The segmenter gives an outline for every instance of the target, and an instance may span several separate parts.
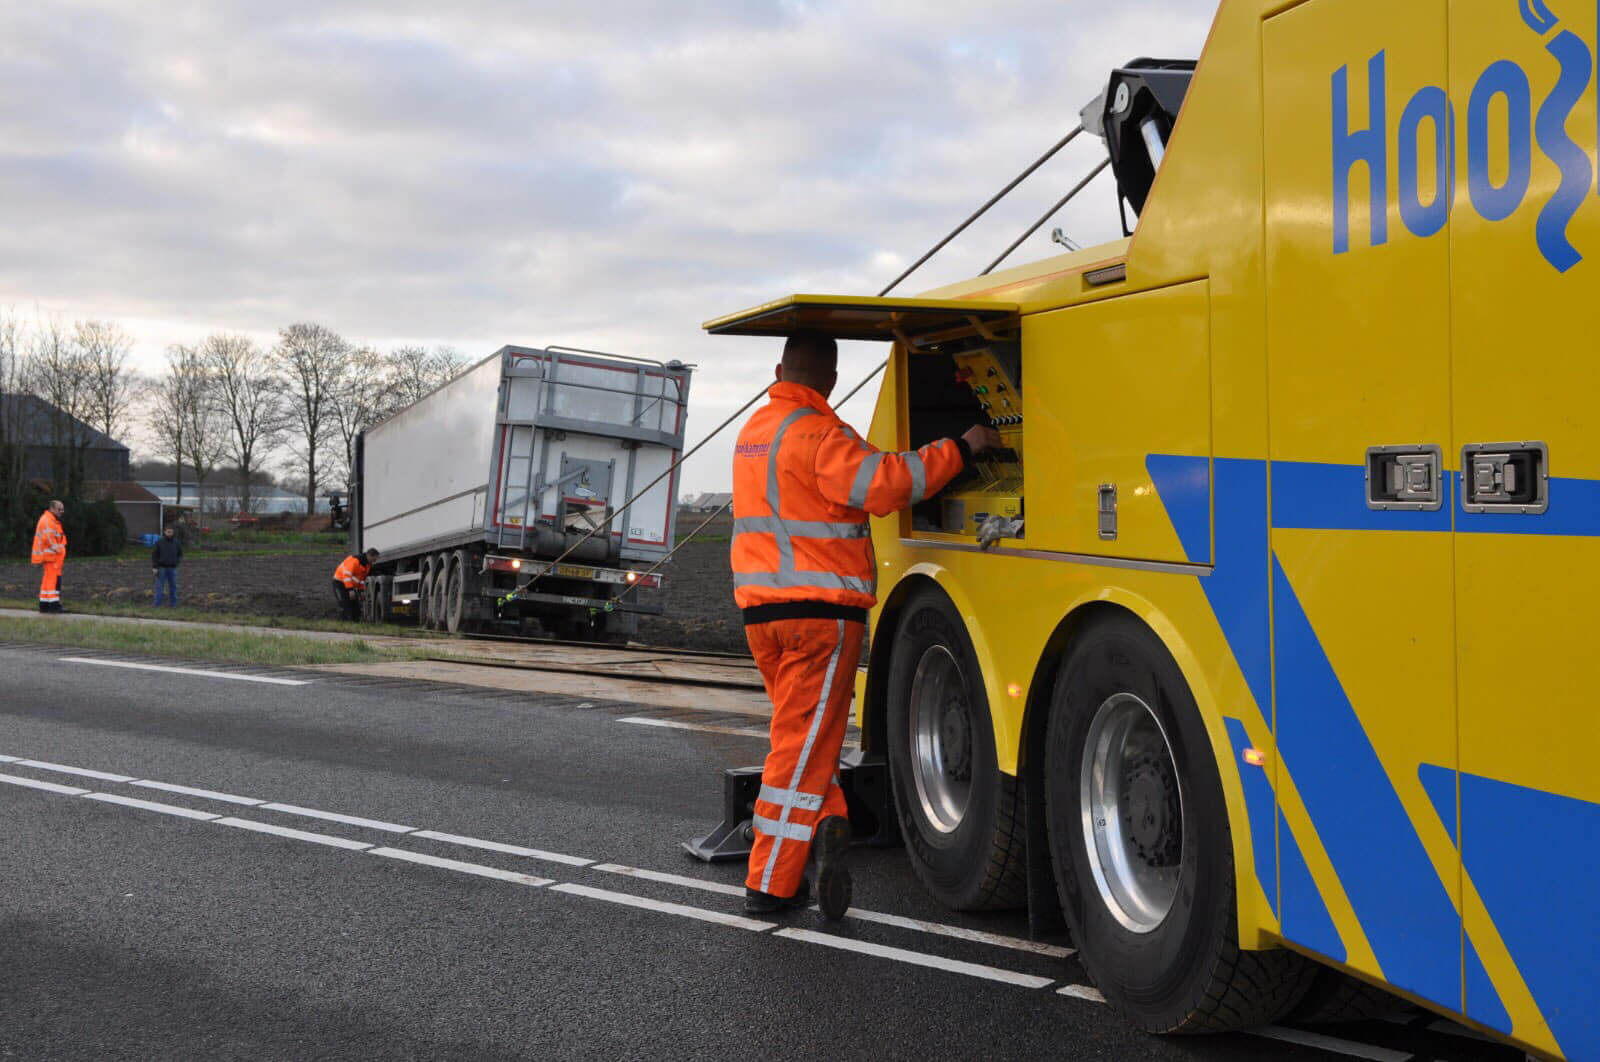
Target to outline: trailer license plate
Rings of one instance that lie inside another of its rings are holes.
[[[555,575],[577,578],[588,579],[595,577],[595,569],[588,567],[569,565],[557,565],[555,569]]]

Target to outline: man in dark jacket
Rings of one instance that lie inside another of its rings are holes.
[[[177,590],[176,571],[183,553],[182,547],[176,538],[174,527],[168,525],[152,549],[152,564],[155,577],[154,606],[161,607],[164,587],[166,588],[169,607],[177,607]]]

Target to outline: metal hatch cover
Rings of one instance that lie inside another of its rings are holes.
[[[711,334],[782,337],[805,327],[820,330],[839,340],[900,341],[916,346],[968,334],[978,334],[992,339],[1015,329],[1020,308],[1017,304],[991,301],[890,298],[798,294],[706,322],[703,327]]]

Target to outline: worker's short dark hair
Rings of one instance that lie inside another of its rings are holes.
[[[802,329],[788,336],[783,351],[782,362],[786,370],[796,369],[805,374],[821,373],[826,374],[837,370],[837,344],[834,338],[824,332],[814,329]]]
[[[380,555],[380,551],[375,548],[370,548],[365,551],[367,557],[371,559],[377,559]]]

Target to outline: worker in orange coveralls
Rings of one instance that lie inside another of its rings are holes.
[[[886,516],[933,496],[970,464],[974,454],[1001,445],[995,429],[976,424],[959,439],[942,439],[909,453],[880,452],[839,419],[826,401],[836,384],[837,344],[827,334],[807,330],[788,337],[767,404],[752,415],[738,437],[733,464],[734,531],[731,554],[736,602],[742,611],[747,638],[773,706],[768,753],[753,817],[755,838],[747,875],[744,909],[753,914],[804,908],[812,890],[805,877],[809,857],[822,912],[831,920],[842,918],[850,902],[851,880],[843,859],[850,842],[845,799],[836,775],[869,608],[876,603],[875,563],[867,515]]]
[[[60,520],[64,512],[64,504],[59,500],[52,500],[38,521],[32,546],[31,563],[43,566],[39,598],[39,612],[44,613],[59,613],[63,611],[60,594],[60,585],[67,549],[67,539]]]
[[[343,619],[353,622],[360,619],[359,592],[364,586],[371,567],[381,555],[377,549],[367,549],[364,554],[347,555],[333,573],[333,591]]]

